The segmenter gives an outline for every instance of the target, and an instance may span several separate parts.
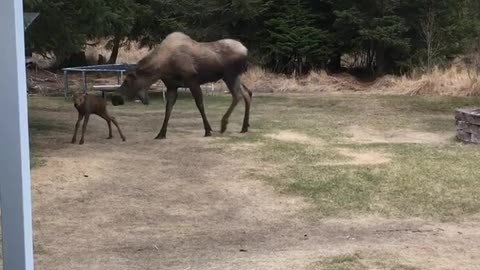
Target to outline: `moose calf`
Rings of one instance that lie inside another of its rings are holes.
[[[86,94],[74,95],[74,105],[78,112],[78,119],[76,123],[73,137],[71,142],[72,144],[76,142],[76,136],[80,123],[84,118],[81,138],[79,144],[84,144],[84,135],[86,130],[90,115],[95,114],[101,117],[106,120],[108,125],[109,131],[109,135],[108,139],[113,138],[112,134],[111,121],[116,126],[121,137],[124,142],[126,139],[121,130],[115,118],[109,115],[106,109],[106,101],[102,98],[98,96]]]

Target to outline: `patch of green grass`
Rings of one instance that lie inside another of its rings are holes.
[[[71,110],[75,110],[73,104],[74,103],[70,100],[66,100],[62,97],[49,97],[33,96],[28,98],[29,110],[34,111],[52,111],[57,112]]]
[[[297,146],[293,145],[271,148],[268,153],[261,158],[264,162],[268,161],[274,163],[286,164],[282,175],[266,178],[269,182],[278,186],[283,190],[304,195],[313,201],[322,215],[331,216],[354,214],[380,213],[385,215],[430,217],[435,219],[448,220],[467,215],[478,213],[480,206],[477,195],[480,190],[480,171],[476,170],[477,161],[480,157],[477,147],[463,151],[458,150],[456,145],[448,147],[436,148],[427,146],[406,144],[387,147],[387,151],[394,157],[390,163],[378,165],[340,165],[318,165],[319,162],[338,162],[344,159],[336,157],[335,151],[328,147],[317,152],[311,149],[309,153],[304,150],[305,146]],[[350,149],[359,151],[377,149],[371,146],[363,146]]]
[[[478,213],[480,205],[477,194],[480,190],[480,173],[477,169],[477,161],[480,157],[479,148],[475,146],[464,146],[460,144],[453,144],[442,147],[431,147],[419,145],[398,145],[391,148],[392,152],[396,155],[396,162],[390,165],[385,172],[385,181],[382,188],[383,194],[383,201],[388,201],[390,208],[387,212],[402,214],[410,216],[428,216],[444,220],[449,220],[464,216]]]
[[[47,115],[53,113],[58,113],[62,114],[69,110],[75,110],[71,102],[67,102],[61,97],[29,97],[29,126],[30,148],[30,165],[31,169],[37,168],[43,166],[45,161],[43,159],[41,155],[38,143],[43,140],[39,139],[43,136],[47,136],[51,133],[60,133],[71,129],[71,123],[66,123],[59,119],[53,119]]]
[[[480,97],[452,97],[430,96],[388,96],[383,99],[383,105],[390,108],[393,110],[402,112],[423,113],[423,114],[432,113],[452,113],[456,108],[467,107],[476,107],[480,106]]]
[[[455,130],[455,124],[453,115],[452,113],[451,117],[445,117],[437,116],[427,117],[423,119],[422,120],[424,130],[430,132],[451,132]]]
[[[329,216],[338,214],[343,210],[358,212],[367,212],[372,210],[372,203],[378,190],[377,188],[382,180],[381,170],[365,168],[358,168],[339,166],[326,166],[321,169],[304,168],[299,170],[296,169],[294,174],[290,173],[286,176],[290,183],[287,188],[290,191],[302,194],[312,199],[317,205],[322,214]]]
[[[226,137],[223,143],[259,143],[258,147],[252,152],[259,163],[275,165],[278,170],[270,174],[260,171],[256,177],[264,179],[282,191],[302,195],[310,199],[318,209],[320,214],[326,216],[339,216],[376,213],[391,216],[425,217],[442,220],[452,220],[479,213],[480,209],[480,201],[477,196],[480,192],[480,171],[477,166],[480,155],[479,146],[459,144],[452,139],[438,143],[389,143],[359,144],[348,138],[347,128],[353,125],[378,131],[395,130],[410,130],[442,134],[450,132],[453,139],[455,130],[453,112],[456,107],[479,105],[479,98],[368,96],[332,96],[280,99],[272,102],[267,98],[253,110],[254,117],[251,124],[255,131],[242,137]],[[346,148],[355,153],[375,152],[386,153],[391,160],[383,164],[351,164],[352,157],[343,156],[337,148]],[[286,129],[309,136],[324,143],[319,145],[312,145],[279,141],[266,136]]]
[[[29,119],[29,129],[33,136],[40,133],[45,133],[55,131],[64,131],[68,129],[69,127],[67,124],[61,121],[34,116],[30,116]]]
[[[39,148],[37,144],[38,140],[37,139],[41,136],[48,134],[52,132],[65,132],[69,127],[67,124],[61,121],[49,119],[43,117],[37,116],[32,116],[32,113],[29,119],[30,147],[31,154],[30,161],[30,168],[37,168],[43,165],[44,161],[39,153]]]

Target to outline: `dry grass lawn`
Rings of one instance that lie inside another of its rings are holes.
[[[339,94],[309,95],[255,95],[252,112],[251,133],[239,135],[243,106],[239,106],[233,115],[227,134],[204,138],[201,119],[189,95],[182,95],[174,109],[166,141],[153,140],[163,120],[163,103],[157,98],[149,107],[134,103],[121,107],[109,107],[125,133],[127,141],[122,143],[117,134],[112,140],[106,140],[107,130],[103,120],[92,116],[84,146],[69,144],[77,112],[61,98],[33,97],[29,99],[33,157],[32,181],[33,188],[36,269],[60,270],[67,269],[179,269],[307,269],[476,269],[480,263],[480,195],[479,146],[458,144],[454,139],[453,108],[480,105],[479,98]],[[231,100],[226,95],[205,97],[207,114],[214,129],[218,130],[221,117]]]

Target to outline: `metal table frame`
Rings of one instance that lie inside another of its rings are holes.
[[[83,80],[83,87],[82,89],[84,93],[87,91],[87,87],[86,72],[112,72],[117,73],[117,81],[119,86],[123,80],[124,73],[125,73],[136,68],[136,64],[107,64],[105,65],[98,65],[84,66],[64,68],[62,70],[64,73],[64,95],[65,99],[68,99],[68,72],[81,72]],[[166,88],[161,87],[163,96],[163,100],[165,101]],[[213,81],[210,85],[211,92],[213,93],[215,89]],[[179,87],[180,89],[185,88],[186,87]],[[102,90],[102,96],[105,94]],[[209,91],[206,91],[207,96]]]
[[[117,81],[119,85],[123,79],[124,73],[125,73],[135,68],[137,66],[134,64],[107,64],[103,65],[98,65],[84,66],[64,68],[62,70],[64,73],[64,96],[66,100],[68,97],[69,82],[68,81],[68,72],[81,72],[83,80],[83,89],[82,87],[83,92],[87,92],[87,87],[86,72],[92,72],[99,73],[104,72],[117,73]]]

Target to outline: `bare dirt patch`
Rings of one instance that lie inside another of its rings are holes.
[[[288,130],[284,130],[276,133],[272,133],[264,135],[268,138],[284,142],[293,143],[305,144],[316,145],[320,145],[324,143],[321,140],[317,138],[313,138],[305,134]]]
[[[336,149],[340,155],[350,158],[346,161],[327,162],[318,164],[321,165],[333,166],[340,165],[376,165],[388,163],[391,161],[390,155],[381,152],[375,151],[355,151],[351,149],[340,148]]]
[[[395,130],[381,131],[363,127],[357,126],[352,126],[347,129],[346,133],[350,136],[350,140],[356,143],[362,144],[383,143],[390,143],[397,144],[406,143],[429,144],[441,144],[447,142],[451,135],[452,134],[447,134],[417,131],[409,129],[401,129]]]

